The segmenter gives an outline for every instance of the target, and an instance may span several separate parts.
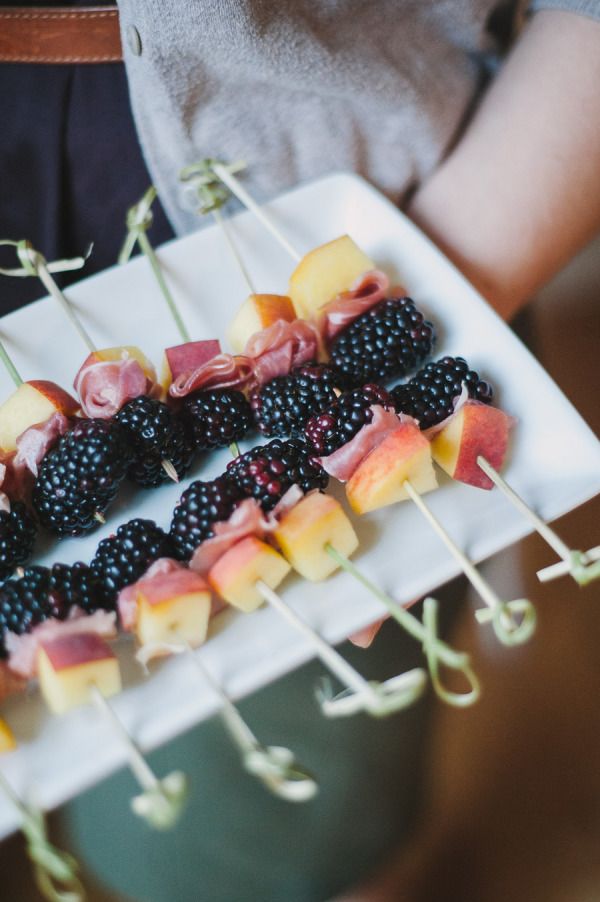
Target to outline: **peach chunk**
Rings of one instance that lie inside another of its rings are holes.
[[[445,472],[453,478],[473,486],[490,490],[494,485],[477,463],[477,457],[482,456],[497,470],[501,469],[507,452],[510,430],[513,420],[510,416],[498,409],[474,400],[468,400],[432,440],[432,452],[433,458]]]
[[[215,591],[228,603],[245,612],[250,613],[259,607],[264,600],[256,585],[257,580],[263,580],[270,588],[275,589],[290,571],[291,567],[284,557],[269,545],[253,536],[250,536],[237,543],[224,554],[211,569],[208,575],[209,582]]]
[[[164,391],[168,392],[170,385],[182,374],[194,371],[205,364],[221,352],[220,341],[216,340],[204,340],[189,342],[174,346],[165,349],[163,356],[160,381]]]
[[[312,581],[319,581],[325,579],[337,569],[338,565],[326,550],[326,545],[330,543],[341,555],[350,556],[358,546],[358,540],[351,523],[338,501],[332,497],[315,491],[307,495],[282,517],[274,533],[276,541],[292,567],[303,577]]]
[[[0,718],[0,754],[14,750],[17,745],[16,741],[11,729],[5,721]]]
[[[350,478],[346,486],[346,494],[352,509],[361,514],[408,499],[404,483],[408,479],[418,493],[422,494],[437,487],[437,482],[432,462],[430,444],[414,422],[405,422],[387,436],[361,463]]]
[[[20,385],[16,390],[0,407],[0,447],[7,452],[16,450],[16,439],[30,427],[44,422],[57,411],[67,416],[74,416],[79,409],[79,403],[68,393],[55,383],[43,380],[31,380]]]
[[[251,294],[243,303],[229,327],[227,335],[230,346],[235,354],[241,354],[252,335],[270,326],[279,320],[291,322],[296,318],[294,307],[289,297],[275,294]]]
[[[314,249],[304,256],[292,274],[289,285],[289,293],[298,316],[304,318],[311,318],[323,305],[332,300],[340,293],[351,289],[352,285],[366,272],[376,268],[374,262],[368,258],[347,234]]]
[[[95,633],[81,633],[55,637],[42,643],[38,652],[38,675],[41,692],[50,710],[60,715],[74,707],[90,702],[90,687],[96,687],[104,697],[109,697],[121,691],[121,681],[118,660],[106,642]]]
[[[203,643],[206,637],[211,606],[211,591],[202,577],[190,570],[180,569],[147,581],[141,580],[137,585],[137,602],[136,635],[141,645],[164,642],[183,642],[195,647]]]

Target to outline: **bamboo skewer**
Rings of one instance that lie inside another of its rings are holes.
[[[152,185],[147,190],[141,200],[128,210],[126,221],[128,232],[118,259],[119,264],[123,264],[129,260],[136,243],[147,259],[181,338],[183,342],[190,342],[191,338],[182,316],[169,289],[156,253],[146,234],[153,222],[153,216],[151,207],[157,195],[156,188]]]
[[[436,533],[442,540],[460,566],[468,580],[487,606],[488,610],[476,611],[476,619],[481,623],[492,621],[496,637],[505,645],[521,644],[529,639],[535,630],[536,620],[535,608],[528,599],[517,599],[510,601],[503,601],[482,576],[470,560],[454,541],[440,522],[432,513],[412,484],[408,480],[403,483],[407,493]]]
[[[127,750],[128,763],[132,772],[142,789],[142,793],[131,800],[132,811],[157,830],[167,830],[173,827],[179,818],[188,794],[187,779],[181,771],[174,771],[161,780],[156,776],[143,756],[139,748],[127,731],[109,703],[94,685],[90,689],[93,702],[102,713],[114,732],[123,742]]]
[[[600,553],[598,548],[592,548],[586,552],[569,548],[553,529],[526,503],[491,464],[484,457],[478,456],[477,461],[478,465],[494,484],[507,498],[513,505],[533,526],[536,531],[555,552],[561,560],[558,564],[540,570],[537,574],[540,581],[545,582],[568,573],[582,586],[600,577]]]
[[[329,717],[345,716],[363,711],[375,717],[384,717],[410,705],[423,693],[426,685],[426,675],[420,667],[381,683],[368,681],[357,671],[331,646],[318,634],[263,581],[259,580],[256,585],[264,600],[289,622],[304,638],[308,640],[325,666],[346,686],[346,690],[339,696],[332,698],[322,694],[320,699],[323,712]]]
[[[52,273],[57,272],[73,271],[82,267],[91,251],[91,245],[86,256],[65,260],[61,260],[48,263],[42,254],[34,248],[28,240],[17,241],[3,240],[0,245],[15,247],[21,267],[12,269],[0,269],[1,274],[9,276],[22,277],[33,276],[39,278],[47,291],[59,305],[90,352],[96,351],[94,343],[73,310],[71,305],[52,277]]]

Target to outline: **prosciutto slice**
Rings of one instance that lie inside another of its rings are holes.
[[[10,511],[10,499],[14,501],[19,500],[28,502],[34,481],[34,474],[22,463],[16,464],[16,452],[7,453],[0,451],[0,489],[5,498],[4,505],[9,505],[3,509]]]
[[[107,419],[112,417],[129,401],[142,395],[154,395],[157,389],[156,380],[148,377],[137,360],[130,357],[124,352],[123,359],[115,361],[85,361],[75,378],[74,387],[80,399],[83,412],[88,417]]]
[[[351,290],[340,293],[337,297],[324,306],[319,315],[318,324],[319,330],[326,344],[331,343],[335,337],[360,315],[366,312],[388,296],[389,288],[389,280],[385,273],[377,270],[372,270],[361,276]]]
[[[347,482],[363,460],[375,448],[391,433],[397,430],[401,422],[406,421],[407,417],[399,416],[393,411],[388,410],[380,405],[372,405],[373,416],[371,422],[362,427],[354,437],[330,455],[316,459],[327,473],[341,482]]]
[[[220,557],[236,544],[245,538],[252,536],[262,538],[276,527],[276,520],[266,518],[259,505],[254,499],[250,498],[242,501],[235,509],[228,520],[215,523],[214,528],[214,535],[201,543],[195,551],[189,563],[191,569],[205,577]]]
[[[21,635],[9,632],[5,633],[5,645],[9,654],[8,665],[11,672],[25,679],[30,679],[36,676],[37,654],[41,643],[60,637],[84,633],[93,633],[105,638],[113,638],[116,634],[116,613],[99,610],[88,616],[81,609],[74,607],[70,611],[68,619],[62,621],[51,618],[34,627],[31,632]]]
[[[309,361],[318,359],[320,351],[320,338],[318,330],[315,325],[304,320],[296,319],[291,322],[278,320],[270,326],[252,335],[246,345],[244,353],[252,361],[255,381],[259,387],[280,375],[287,375],[293,367],[298,366]]]
[[[16,472],[22,467],[27,468],[36,478],[38,474],[38,465],[50,449],[56,442],[58,438],[65,434],[70,426],[70,421],[63,413],[56,411],[43,423],[37,424],[24,431],[16,440],[17,451],[13,462]]]
[[[121,626],[129,632],[135,628],[137,616],[137,600],[139,592],[143,591],[149,601],[164,598],[166,588],[175,595],[191,590],[190,584],[195,581],[195,589],[199,588],[200,577],[191,573],[185,565],[170,558],[160,558],[152,564],[138,581],[122,589],[118,594],[117,605]]]
[[[169,394],[175,398],[182,398],[193,392],[200,390],[223,388],[236,389],[242,391],[249,389],[254,383],[254,363],[245,356],[234,356],[221,352],[194,370],[183,373],[176,378],[169,388]]]

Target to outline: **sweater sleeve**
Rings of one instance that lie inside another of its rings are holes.
[[[600,0],[532,0],[528,8],[528,13],[533,13],[545,9],[553,9],[571,12],[587,16],[600,22]]]

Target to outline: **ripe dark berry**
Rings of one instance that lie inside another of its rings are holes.
[[[22,577],[7,580],[0,588],[0,658],[6,658],[5,635],[7,631],[20,635],[29,632],[34,626],[51,617],[62,619],[67,615],[68,611],[62,599],[54,594],[51,589],[50,572],[46,567],[33,566],[25,569]]]
[[[291,486],[297,484],[305,492],[315,488],[324,489],[328,483],[328,475],[322,468],[311,462],[308,446],[302,441],[295,439],[284,441],[276,439],[266,445],[257,447],[233,460],[228,465],[226,473],[246,496],[254,497],[265,511],[271,510]]]
[[[195,448],[199,450],[207,450],[225,447],[244,438],[252,424],[252,417],[249,403],[242,392],[230,389],[219,389],[195,392],[184,399],[181,413],[190,430]]]
[[[135,582],[141,577],[152,563],[160,557],[173,557],[173,548],[168,535],[153,521],[140,518],[136,518],[120,526],[115,534],[101,541],[90,565],[92,570],[104,587],[108,599],[113,603],[117,594],[122,588]]]
[[[182,560],[189,560],[199,544],[213,534],[213,527],[216,522],[227,520],[243,495],[234,483],[226,477],[220,477],[210,482],[194,481],[182,495],[174,511],[170,529],[170,537],[174,546],[176,556]]]
[[[131,461],[133,452],[122,427],[113,420],[88,419],[76,422],[72,430],[60,438],[58,442],[42,460],[32,496],[33,505],[43,526],[60,535],[80,535],[97,526],[97,514],[102,515],[115,497]]]
[[[401,377],[413,370],[430,355],[435,341],[434,327],[415,306],[410,297],[386,299],[357,318],[335,339],[330,348],[331,364],[345,380],[345,385],[349,387]]]
[[[469,397],[485,403],[490,403],[493,396],[493,389],[488,383],[480,379],[477,373],[469,368],[465,358],[445,356],[436,362],[430,362],[406,383],[395,387],[392,391],[392,395],[396,410],[412,416],[419,421],[422,430],[442,421],[453,412],[453,400],[461,395],[463,382],[466,386]]]
[[[51,590],[56,597],[60,598],[67,611],[76,606],[83,610],[86,614],[91,614],[100,609],[115,610],[115,597],[110,597],[102,579],[92,568],[80,561],[72,565],[57,563],[52,566],[50,573],[50,582]]]
[[[25,505],[21,502],[11,502],[10,512],[0,510],[0,580],[9,577],[17,567],[25,563],[31,554],[36,539],[36,527],[33,518]]]
[[[143,395],[128,402],[119,412],[115,418],[124,429],[133,449],[134,457],[127,471],[127,477],[137,484],[146,487],[154,487],[170,479],[168,471],[170,464],[179,479],[183,478],[190,466],[193,455],[193,448],[188,431],[181,418],[165,404],[157,400]]]
[[[342,393],[335,402],[319,414],[310,419],[305,430],[305,437],[315,455],[326,456],[332,453],[355,436],[361,428],[372,420],[372,405],[379,405],[387,409],[393,409],[392,395],[379,385],[368,384],[362,387]]]
[[[309,418],[335,400],[336,396],[335,389],[339,380],[333,370],[328,366],[312,363],[294,368],[289,375],[275,377],[255,392],[251,398],[251,405],[255,420],[261,432],[267,436],[300,436]]]

